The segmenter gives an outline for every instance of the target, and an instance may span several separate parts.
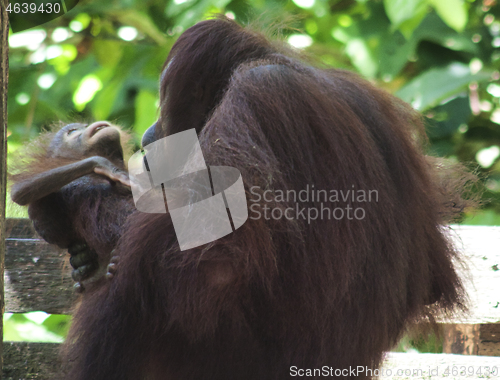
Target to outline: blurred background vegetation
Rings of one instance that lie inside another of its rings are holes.
[[[303,49],[319,57],[326,65],[353,70],[410,103],[425,115],[430,140],[429,153],[463,162],[480,173],[485,183],[484,206],[480,212],[466,217],[464,224],[500,225],[500,6],[496,0],[177,0],[170,1],[152,0],[67,1],[68,11],[65,15],[38,26],[44,19],[42,14],[10,18],[16,32],[10,35],[10,60],[8,145],[9,155],[55,121],[92,120],[109,120],[131,129],[139,137],[157,118],[159,72],[171,46],[185,29],[214,13],[222,13],[244,24],[257,19],[264,26],[297,16],[279,36],[298,49]],[[31,313],[27,315],[6,315],[4,340],[61,341],[67,328],[68,317]],[[416,343],[407,338],[399,347],[404,350],[414,346],[423,351],[439,350],[438,344]],[[7,211],[10,217],[24,213],[10,205]]]

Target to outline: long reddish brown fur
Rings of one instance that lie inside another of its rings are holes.
[[[91,174],[80,178],[63,187],[62,189],[28,205],[28,213],[38,234],[49,243],[57,245],[62,248],[68,248],[71,244],[84,242],[97,253],[100,265],[105,268],[109,262],[110,254],[122,232],[122,227],[127,217],[133,210],[132,194],[129,189],[121,185],[110,184],[110,181],[97,174]],[[49,170],[73,163],[86,158],[81,156],[72,158],[56,157],[50,149],[50,145],[59,129],[66,124],[60,123],[43,132],[23,149],[17,152],[9,166],[9,179],[12,184],[29,181],[35,176],[40,175]],[[125,158],[130,156],[131,148],[131,135],[121,130],[121,140]]]
[[[53,124],[47,129],[42,131],[36,138],[23,147],[13,155],[13,159],[9,163],[9,181],[13,183],[21,182],[46,171],[79,161],[85,157],[64,158],[54,156],[50,150],[50,145],[59,130],[69,123],[59,122]],[[131,156],[133,148],[132,140],[132,135],[124,130],[120,129],[120,133],[124,157],[124,169],[126,169],[127,159]]]
[[[422,119],[410,106],[347,71],[317,68],[299,59],[296,54],[227,19],[218,18],[196,24],[180,37],[168,57],[161,87],[162,111],[156,132],[158,138],[196,126],[207,164],[232,166],[241,170],[250,206],[257,197],[249,190],[256,185],[261,195],[266,189],[299,191],[307,188],[348,190],[352,188],[378,191],[378,201],[363,204],[367,216],[362,220],[326,220],[250,219],[234,233],[205,246],[180,252],[169,214],[132,214],[116,250],[120,260],[117,277],[81,302],[64,349],[68,380],[178,379],[290,379],[290,367],[343,369],[360,366],[378,368],[384,352],[393,346],[409,323],[464,304],[464,291],[451,261],[458,255],[440,226],[457,217],[468,203],[460,196],[465,184],[475,178],[452,171],[441,172],[425,158],[420,144],[425,141]],[[295,207],[294,202],[266,202],[267,207]],[[319,202],[302,202],[301,207],[320,207]]]

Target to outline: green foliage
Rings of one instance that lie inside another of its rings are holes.
[[[408,334],[401,338],[396,347],[391,351],[396,352],[408,352],[431,353],[442,353],[443,349],[443,337],[442,332],[438,334],[431,330],[423,332],[416,331]]]
[[[260,0],[178,0],[167,2],[156,0],[143,1],[135,0],[95,1],[81,1],[74,9],[63,16],[27,31],[30,35],[11,34],[8,139],[10,153],[38,134],[41,129],[58,120],[110,120],[134,131],[138,137],[158,116],[158,79],[168,52],[178,36],[188,27],[216,12],[221,12],[241,22],[257,19],[257,23],[266,27],[283,20],[290,25],[279,33],[285,41],[294,33],[306,38],[296,39],[328,66],[353,70],[404,99],[423,112],[428,122],[429,153],[449,157],[477,168],[487,188],[483,198],[484,210],[475,216],[467,214],[466,222],[476,224],[500,224],[500,85],[500,6],[488,7],[484,1],[462,0],[321,0],[266,1]],[[24,323],[20,315],[6,320],[7,331],[13,322]]]
[[[410,81],[396,92],[396,95],[407,102],[412,104],[415,109],[422,110],[427,110],[440,104],[447,99],[454,98],[462,92],[466,90],[469,84],[474,81],[488,80],[491,76],[491,73],[481,72],[483,73],[472,74],[469,66],[458,62],[455,62],[445,67],[439,67],[428,70],[419,75]]]
[[[46,342],[53,342],[58,343],[63,341],[69,329],[70,321],[69,317],[65,315],[51,315],[41,312],[34,312],[23,314],[4,314],[4,340],[9,341],[23,341]]]
[[[388,17],[392,25],[392,29],[398,29],[402,31],[405,36],[410,37],[413,31],[420,23],[426,15],[428,2],[425,0],[384,0],[384,6]]]
[[[465,28],[468,20],[467,6],[464,0],[429,0],[429,4],[433,6],[436,12],[447,25],[452,28],[458,32],[462,32]]]

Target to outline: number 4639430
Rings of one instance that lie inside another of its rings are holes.
[[[61,7],[60,3],[42,3],[39,5],[32,3],[12,4],[10,2],[6,10],[10,13],[14,13],[18,14],[25,13],[61,13]]]

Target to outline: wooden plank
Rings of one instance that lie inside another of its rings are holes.
[[[500,323],[496,323],[498,324],[484,324],[480,325],[480,339],[483,341],[495,342],[499,342],[500,344]]]
[[[5,263],[6,269],[4,277],[5,285],[5,312],[12,312],[21,313],[33,311],[43,311],[53,314],[70,314],[72,304],[76,298],[70,273],[71,271],[67,257],[67,252],[56,248],[38,239],[14,239],[8,238],[6,242],[7,252]]]
[[[478,348],[478,355],[500,356],[500,323],[496,324],[481,324],[479,329],[480,333]]]
[[[403,380],[430,380],[428,379],[436,380],[440,379],[453,380],[487,378],[498,379],[500,376],[500,357],[478,356],[468,356],[448,354],[398,353],[388,353],[384,364],[382,368],[380,379]],[[486,375],[488,371],[491,375]]]
[[[37,235],[27,219],[7,219],[8,237],[7,242],[5,282],[6,286],[6,312],[25,312],[39,310],[54,313],[68,313],[75,298],[72,288],[73,283],[70,277],[70,268],[66,261],[67,253],[32,237]],[[470,302],[470,314],[457,314],[449,318],[440,320],[445,323],[472,324],[500,322],[500,270],[500,228],[479,226],[451,226],[450,235],[464,255],[469,271],[462,274],[469,294]]]
[[[40,239],[29,219],[23,218],[8,218],[6,224],[7,252],[5,280],[6,294],[6,312],[20,312],[43,311],[55,314],[68,314],[76,297],[73,290],[73,282],[70,275],[71,270],[67,261],[67,252],[49,244]]]
[[[58,357],[59,344],[53,343],[39,343],[17,342],[3,342],[4,360],[2,380],[46,380],[53,379],[60,370],[60,363]]]
[[[8,218],[6,221],[6,238],[17,238],[21,239],[32,238],[36,238],[40,239],[39,235],[36,232],[30,220],[26,218]]]
[[[447,353],[469,355],[477,355],[500,356],[500,323],[494,324],[477,324],[473,325],[465,324],[447,324],[443,326],[444,332],[443,352]]]
[[[447,353],[469,355],[478,355],[478,352],[480,340],[480,325],[478,324],[473,325],[469,324],[446,324],[444,327],[444,333],[443,352]]]
[[[500,356],[500,344],[497,342],[490,342],[486,341],[484,342],[480,342],[478,346],[478,353],[479,355],[492,356]]]

